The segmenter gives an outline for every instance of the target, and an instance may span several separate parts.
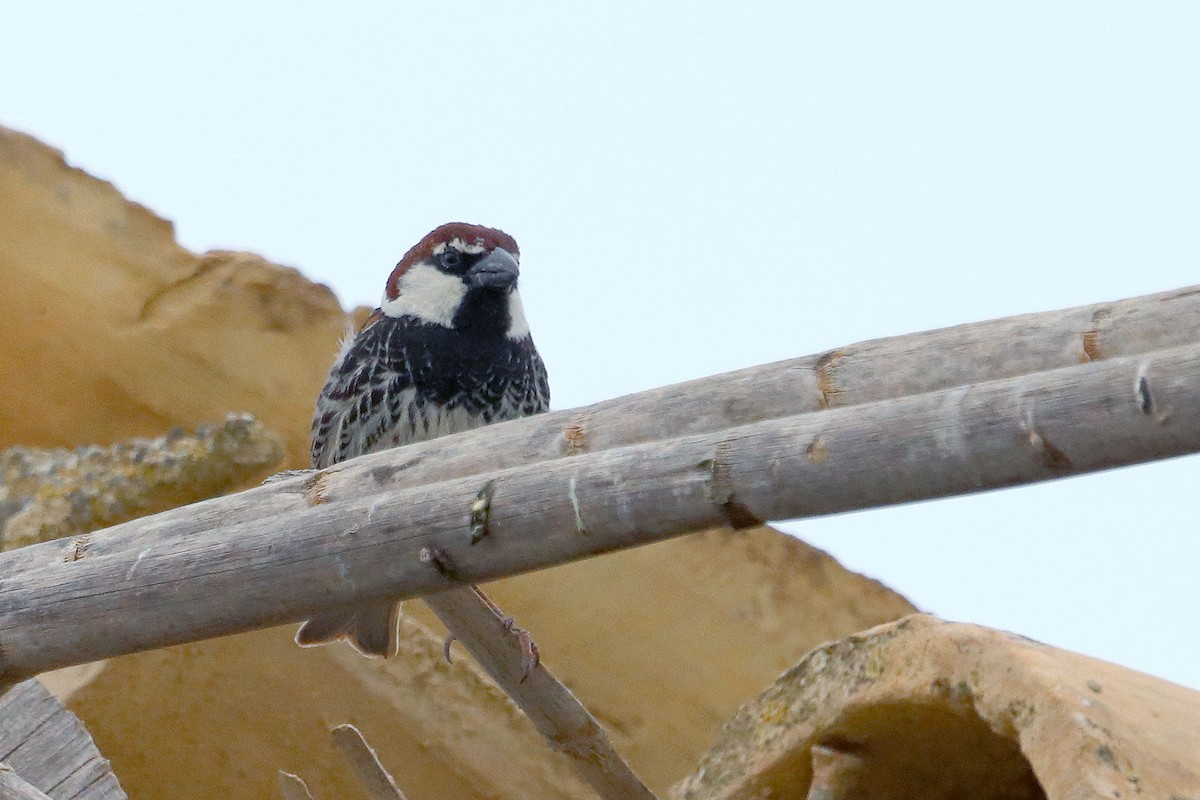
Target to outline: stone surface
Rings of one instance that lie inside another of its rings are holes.
[[[18,447],[0,451],[0,550],[87,532],[224,493],[254,478],[261,478],[283,458],[283,441],[248,415],[230,414],[221,425],[201,426],[193,435],[177,429],[161,437],[128,441],[107,447],[91,446],[73,450]]]
[[[1132,670],[991,629],[916,615],[815,649],[758,698],[738,711],[692,777],[674,789],[672,796],[694,800],[783,797],[861,798],[993,798],[997,800],[1155,797],[1182,800],[1200,797],[1200,693]]]
[[[177,245],[171,224],[121,196],[113,186],[66,165],[62,154],[24,135],[0,127],[0,329],[0,374],[20,378],[0,382],[0,449],[14,446],[73,447],[161,435],[173,428],[220,422],[228,412],[250,412],[268,428],[285,434],[288,467],[308,466],[307,422],[347,320],[331,290],[251,254],[217,252],[197,257]]]
[[[222,252],[196,257],[175,244],[170,224],[122,198],[114,188],[64,164],[62,155],[20,134],[0,130],[0,333],[10,345],[0,351],[0,373],[24,377],[0,386],[0,447],[102,444],[214,422],[232,411],[247,411],[284,437],[287,467],[305,467],[311,408],[344,332],[346,318],[329,290],[255,256]],[[278,768],[301,774],[321,797],[355,796],[329,749],[328,728],[348,721],[359,726],[411,797],[575,797],[561,759],[538,740],[530,725],[470,671],[444,673],[427,651],[440,635],[414,633],[416,653],[385,665],[359,658],[344,645],[303,651],[292,644],[293,626],[132,656],[46,677],[88,726],[132,797],[273,797]],[[492,584],[487,591],[534,636],[545,659],[608,728],[614,743],[649,784],[659,791],[689,773],[728,715],[814,645],[913,611],[903,597],[842,568],[824,553],[766,528],[738,533],[716,531]],[[532,775],[503,785],[483,774],[505,770]],[[405,605],[415,621],[427,619],[420,602]]]

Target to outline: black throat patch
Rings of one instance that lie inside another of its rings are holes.
[[[509,301],[511,294],[510,289],[475,288],[467,292],[453,318],[452,323],[454,330],[472,337],[505,337],[512,320]]]

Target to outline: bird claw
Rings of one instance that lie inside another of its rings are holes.
[[[513,617],[503,617],[499,620],[505,631],[516,636],[521,650],[521,657],[522,674],[519,682],[523,684],[540,664],[540,655],[538,647],[531,637],[528,631],[517,626]]]
[[[504,617],[499,620],[505,632],[516,635],[521,649],[521,661],[522,673],[519,682],[523,683],[540,664],[540,654],[538,648],[527,630],[517,627],[512,617]],[[443,656],[448,664],[454,664],[451,654],[451,646],[458,638],[452,633],[447,635],[443,643]]]
[[[527,631],[520,630],[519,636],[522,649],[522,668],[523,666],[522,676],[519,682],[523,684],[540,664],[540,656],[539,651],[535,642],[533,642]]]
[[[521,651],[521,662],[522,672],[519,683],[524,683],[540,664],[540,655],[537,645],[532,639],[528,631],[517,626],[513,617],[505,615],[501,609],[481,590],[476,586],[471,586],[473,590],[481,601],[490,609],[506,633],[516,635]]]

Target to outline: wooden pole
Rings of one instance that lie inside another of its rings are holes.
[[[233,505],[222,500],[194,504],[155,515],[155,525],[184,535],[227,524],[301,510],[314,498],[330,503],[359,494],[365,471],[372,481],[392,488],[413,487],[438,481],[623,446],[721,430],[810,411],[856,405],[1191,344],[1200,343],[1200,285],[1109,303],[1017,316],[853,344],[818,354],[757,366],[625,396],[578,409],[560,411],[490,426],[463,435],[441,438],[341,463],[319,473],[301,471],[250,491],[247,502]],[[25,547],[10,555],[12,570],[18,571],[72,557],[90,541],[87,536],[60,540],[54,549]],[[111,552],[120,545],[139,551],[144,519],[106,529]]]
[[[173,511],[131,522],[71,544],[51,542],[0,555],[0,681],[9,682],[53,668],[307,618],[322,610],[374,598],[411,597],[540,568],[703,529],[825,514],[1009,486],[1200,451],[1200,344],[781,419],[398,489],[413,458],[410,447],[351,460],[273,491],[254,490],[196,505],[190,514]],[[422,458],[466,459],[477,465],[497,462],[490,428],[422,444]],[[484,481],[495,480],[486,536],[472,545],[471,508]],[[497,426],[519,428],[544,431],[536,418]],[[290,493],[292,509],[280,513],[270,500]],[[337,471],[337,501],[322,484]],[[673,402],[661,401],[666,416]]]

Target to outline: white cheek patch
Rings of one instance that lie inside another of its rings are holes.
[[[382,312],[390,317],[411,316],[450,328],[467,288],[460,278],[440,272],[435,268],[425,264],[417,264],[404,273],[399,280],[398,295],[395,299],[389,299],[385,296],[381,305]]]
[[[531,333],[524,313],[523,304],[518,291],[514,290],[509,296],[509,306],[510,320],[506,335],[508,339],[519,340],[526,338]]]

